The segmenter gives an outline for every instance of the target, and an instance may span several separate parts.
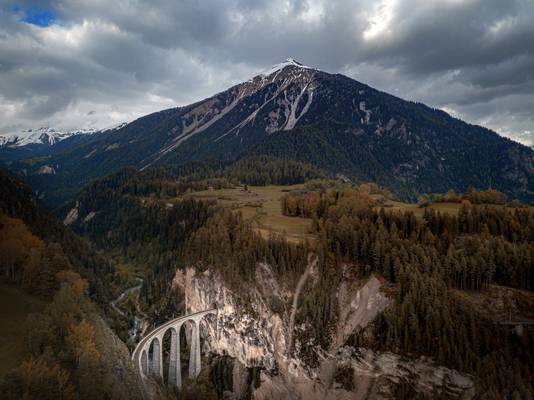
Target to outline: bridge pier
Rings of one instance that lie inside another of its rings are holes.
[[[200,332],[200,320],[193,320],[192,328],[190,353],[189,368],[189,378],[193,379],[197,377],[200,373],[201,365],[201,355]]]
[[[150,366],[150,374],[156,376],[162,377],[162,351],[160,342],[159,338],[155,338],[152,343],[152,356]]]
[[[144,350],[143,349],[141,356],[141,367],[140,371],[142,375],[143,376],[147,376],[149,372],[148,371],[149,366],[148,363],[148,356],[146,351]]]
[[[178,386],[178,380],[181,380],[180,367],[180,347],[179,335],[175,329],[171,327],[171,342],[170,355],[168,375],[168,383],[174,386]]]

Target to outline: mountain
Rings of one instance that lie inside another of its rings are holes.
[[[0,161],[11,161],[25,158],[54,155],[78,146],[89,141],[93,135],[100,133],[107,133],[124,127],[127,123],[122,123],[111,127],[98,130],[93,128],[68,131],[63,131],[48,127],[41,127],[37,129],[32,129],[24,130],[19,133],[0,134]]]
[[[373,181],[392,190],[402,198],[413,198],[422,193],[446,192],[449,188],[464,192],[469,186],[485,188],[490,184],[510,197],[530,201],[534,200],[534,150],[500,136],[491,130],[466,123],[438,110],[384,93],[343,75],[328,73],[302,65],[294,60],[289,59],[267,71],[200,102],[147,115],[121,128],[41,162],[13,166],[23,172],[32,186],[44,194],[44,200],[50,204],[60,202],[91,180],[108,174],[128,165],[141,169],[151,165],[183,164],[188,161],[205,159],[234,160],[250,154],[260,154],[303,161],[333,173],[340,173],[355,181]],[[43,167],[55,173],[43,177]]]
[[[85,129],[66,132],[59,131],[53,128],[46,127],[42,127],[35,130],[31,129],[23,131],[20,133],[15,133],[0,135],[0,146],[20,147],[32,144],[43,144],[52,146],[60,141],[72,136],[79,135],[91,134],[96,131],[93,129]]]

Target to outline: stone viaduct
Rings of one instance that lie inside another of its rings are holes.
[[[205,316],[210,314],[217,315],[217,309],[210,309],[174,319],[163,324],[153,330],[144,337],[137,345],[132,355],[132,360],[136,369],[140,374],[143,380],[149,376],[155,376],[163,379],[163,339],[165,334],[170,330],[171,334],[171,342],[168,375],[168,383],[181,388],[182,383],[180,357],[180,330],[183,324],[189,321],[192,323],[192,328],[190,344],[189,375],[190,378],[195,378],[200,374],[201,366],[200,323]],[[152,346],[152,352],[149,351]]]

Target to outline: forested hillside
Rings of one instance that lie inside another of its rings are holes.
[[[140,389],[130,363],[127,349],[110,329],[102,317],[103,309],[111,297],[115,269],[108,260],[97,253],[94,247],[65,227],[58,219],[43,208],[28,187],[5,172],[0,171],[0,244],[2,281],[16,286],[45,300],[44,310],[28,317],[26,325],[18,328],[24,339],[25,348],[20,365],[6,374],[0,382],[1,398],[12,399],[93,399],[98,398],[131,399],[140,398]]]
[[[507,305],[490,315],[478,310],[463,293],[491,293],[496,285],[532,291],[534,287],[534,216],[531,210],[510,209],[463,205],[458,215],[437,214],[428,210],[421,221],[410,213],[390,213],[383,209],[374,212],[368,198],[351,189],[329,189],[305,194],[307,201],[301,211],[317,218],[317,243],[304,246],[289,245],[281,237],[265,241],[254,235],[244,222],[230,213],[214,216],[192,239],[187,254],[189,262],[218,267],[230,285],[241,286],[244,280],[254,281],[254,264],[258,261],[268,262],[284,279],[293,280],[302,273],[306,262],[306,246],[310,246],[319,256],[320,285],[307,293],[296,320],[310,327],[305,336],[317,340],[326,351],[329,347],[331,338],[324,333],[336,324],[337,310],[335,303],[337,288],[343,274],[349,273],[358,278],[375,272],[389,282],[394,306],[388,310],[366,331],[355,332],[347,344],[410,354],[426,354],[442,364],[477,376],[479,397],[491,399],[532,397],[533,392],[534,365],[533,361],[534,337],[532,330],[526,330],[520,338],[501,323],[510,317],[520,321],[525,314],[532,318],[533,295],[527,299],[517,291],[510,290]],[[302,347],[300,356],[308,360],[316,358],[310,348]],[[412,398],[409,390],[402,398]]]
[[[39,265],[39,271],[24,273],[41,277],[32,276],[32,280],[41,279],[44,284],[51,287],[38,285],[40,291],[52,294],[59,283],[54,282],[54,275],[61,270],[72,270],[78,273],[90,282],[90,294],[99,302],[106,302],[111,297],[110,284],[113,268],[106,259],[98,255],[90,243],[74,234],[68,229],[52,214],[42,206],[30,188],[6,172],[0,170],[0,185],[2,189],[0,196],[0,211],[3,216],[2,230],[6,236],[2,244],[4,248],[5,260],[9,260],[9,266],[12,272],[12,279],[21,282],[23,273],[22,268],[26,264],[26,257],[33,258],[32,264]]]
[[[179,293],[173,292],[170,283],[177,271],[193,266],[199,271],[216,271],[241,298],[246,308],[251,288],[258,285],[256,268],[259,262],[266,263],[288,287],[293,287],[304,272],[309,251],[318,255],[318,282],[302,293],[295,323],[309,328],[297,334],[298,348],[292,350],[293,356],[314,367],[318,361],[317,346],[327,352],[332,343],[332,333],[338,319],[337,293],[342,280],[364,280],[372,274],[385,282],[385,291],[393,303],[370,325],[353,333],[344,345],[398,353],[408,357],[428,356],[437,363],[474,375],[478,398],[530,398],[534,392],[534,338],[532,330],[526,329],[519,335],[502,322],[534,319],[534,215],[531,208],[503,204],[505,197],[495,190],[469,191],[462,196],[450,193],[434,200],[449,201],[450,212],[438,212],[426,202],[421,203],[419,216],[390,207],[390,194],[372,185],[356,186],[338,181],[314,181],[286,194],[280,202],[280,214],[294,218],[309,218],[312,239],[291,244],[283,234],[262,236],[228,197],[220,196],[207,200],[193,194],[198,190],[224,193],[224,188],[245,183],[296,182],[283,173],[276,178],[250,180],[258,170],[255,163],[246,161],[241,166],[211,166],[203,173],[204,164],[190,166],[183,170],[147,169],[141,172],[126,170],[88,186],[77,200],[78,217],[72,224],[106,251],[117,255],[127,265],[142,266],[146,279],[140,297],[144,307],[155,320],[162,321],[182,311]],[[272,297],[269,307],[281,316],[289,312],[288,300]],[[397,398],[413,399],[417,394],[405,383],[398,385]],[[254,187],[240,190],[253,196]]]
[[[318,351],[329,351],[340,315],[336,296],[341,285],[348,280],[363,281],[372,275],[383,280],[391,305],[365,328],[354,330],[346,341],[347,348],[367,348],[378,352],[391,351],[409,358],[427,356],[439,364],[474,376],[478,396],[489,399],[528,398],[532,395],[534,338],[530,328],[519,333],[500,323],[534,319],[534,214],[531,208],[507,205],[505,197],[495,189],[438,195],[422,200],[419,214],[402,210],[389,193],[372,184],[355,185],[339,180],[309,180],[324,177],[324,173],[301,164],[261,156],[231,164],[215,162],[194,163],[174,168],[126,169],[91,184],[62,212],[66,222],[93,242],[91,246],[42,209],[28,189],[5,173],[0,235],[6,251],[2,266],[6,278],[29,291],[55,300],[32,330],[32,358],[6,378],[6,388],[16,398],[26,370],[50,370],[46,381],[66,381],[60,389],[67,399],[73,392],[93,396],[95,387],[84,387],[86,369],[99,363],[103,380],[108,374],[103,352],[107,328],[85,294],[90,283],[92,297],[104,302],[127,270],[143,277],[144,282],[138,298],[139,304],[126,304],[131,313],[139,306],[154,324],[184,312],[183,295],[170,285],[177,271],[193,266],[198,271],[218,272],[229,289],[238,294],[245,308],[252,306],[250,289],[262,283],[257,281],[257,263],[265,263],[288,288],[293,287],[304,273],[310,252],[318,256],[316,284],[307,284],[296,313],[295,324],[309,327],[295,333],[298,346],[291,349],[291,355],[313,368],[319,364]],[[255,226],[255,215],[246,217],[231,197],[198,195],[194,193],[221,193],[237,187],[245,197],[258,200],[241,204],[261,214],[265,195],[254,194],[255,186],[293,183],[279,201],[280,216],[310,220],[309,234],[300,241],[289,241],[283,231],[265,237]],[[47,348],[56,352],[72,343],[75,334],[87,343],[83,367],[74,348],[66,358],[43,358]],[[273,296],[266,305],[280,316],[287,316],[291,307],[287,299]],[[421,397],[403,380],[396,389],[396,398]],[[204,382],[215,391],[222,390],[215,376]],[[127,320],[114,324],[124,338]],[[447,212],[436,211],[432,203],[450,205]],[[44,332],[62,331],[53,342]],[[122,266],[116,271],[104,255]],[[99,390],[110,391],[106,383]],[[41,388],[44,382],[31,383]]]
[[[192,235],[207,222],[208,218],[217,213],[219,208],[214,201],[199,201],[193,198],[181,198],[186,194],[201,190],[231,187],[241,183],[255,185],[303,183],[307,180],[326,176],[324,172],[316,170],[305,164],[267,157],[245,158],[233,164],[222,164],[218,162],[196,162],[173,168],[151,168],[138,172],[133,169],[124,169],[115,174],[97,181],[82,190],[76,200],[60,211],[71,228],[89,238],[103,250],[116,257],[121,262],[139,267],[146,274],[142,294],[147,305],[155,309],[164,301],[169,285],[178,265],[184,265],[184,246]]]

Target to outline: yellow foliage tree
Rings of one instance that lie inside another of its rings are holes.
[[[78,365],[82,360],[86,363],[96,365],[100,359],[100,355],[96,347],[95,338],[95,330],[92,324],[83,319],[80,323],[71,325],[66,340],[67,348]]]
[[[35,280],[39,267],[39,263],[45,248],[44,242],[32,234],[22,220],[9,217],[0,212],[0,253],[2,256],[0,259],[0,268],[3,270],[6,277],[13,281],[18,281],[26,284]]]
[[[88,280],[84,279],[77,273],[73,271],[69,270],[62,270],[56,274],[56,278],[60,284],[65,284],[69,285],[77,296],[83,295],[87,292],[89,285]]]

